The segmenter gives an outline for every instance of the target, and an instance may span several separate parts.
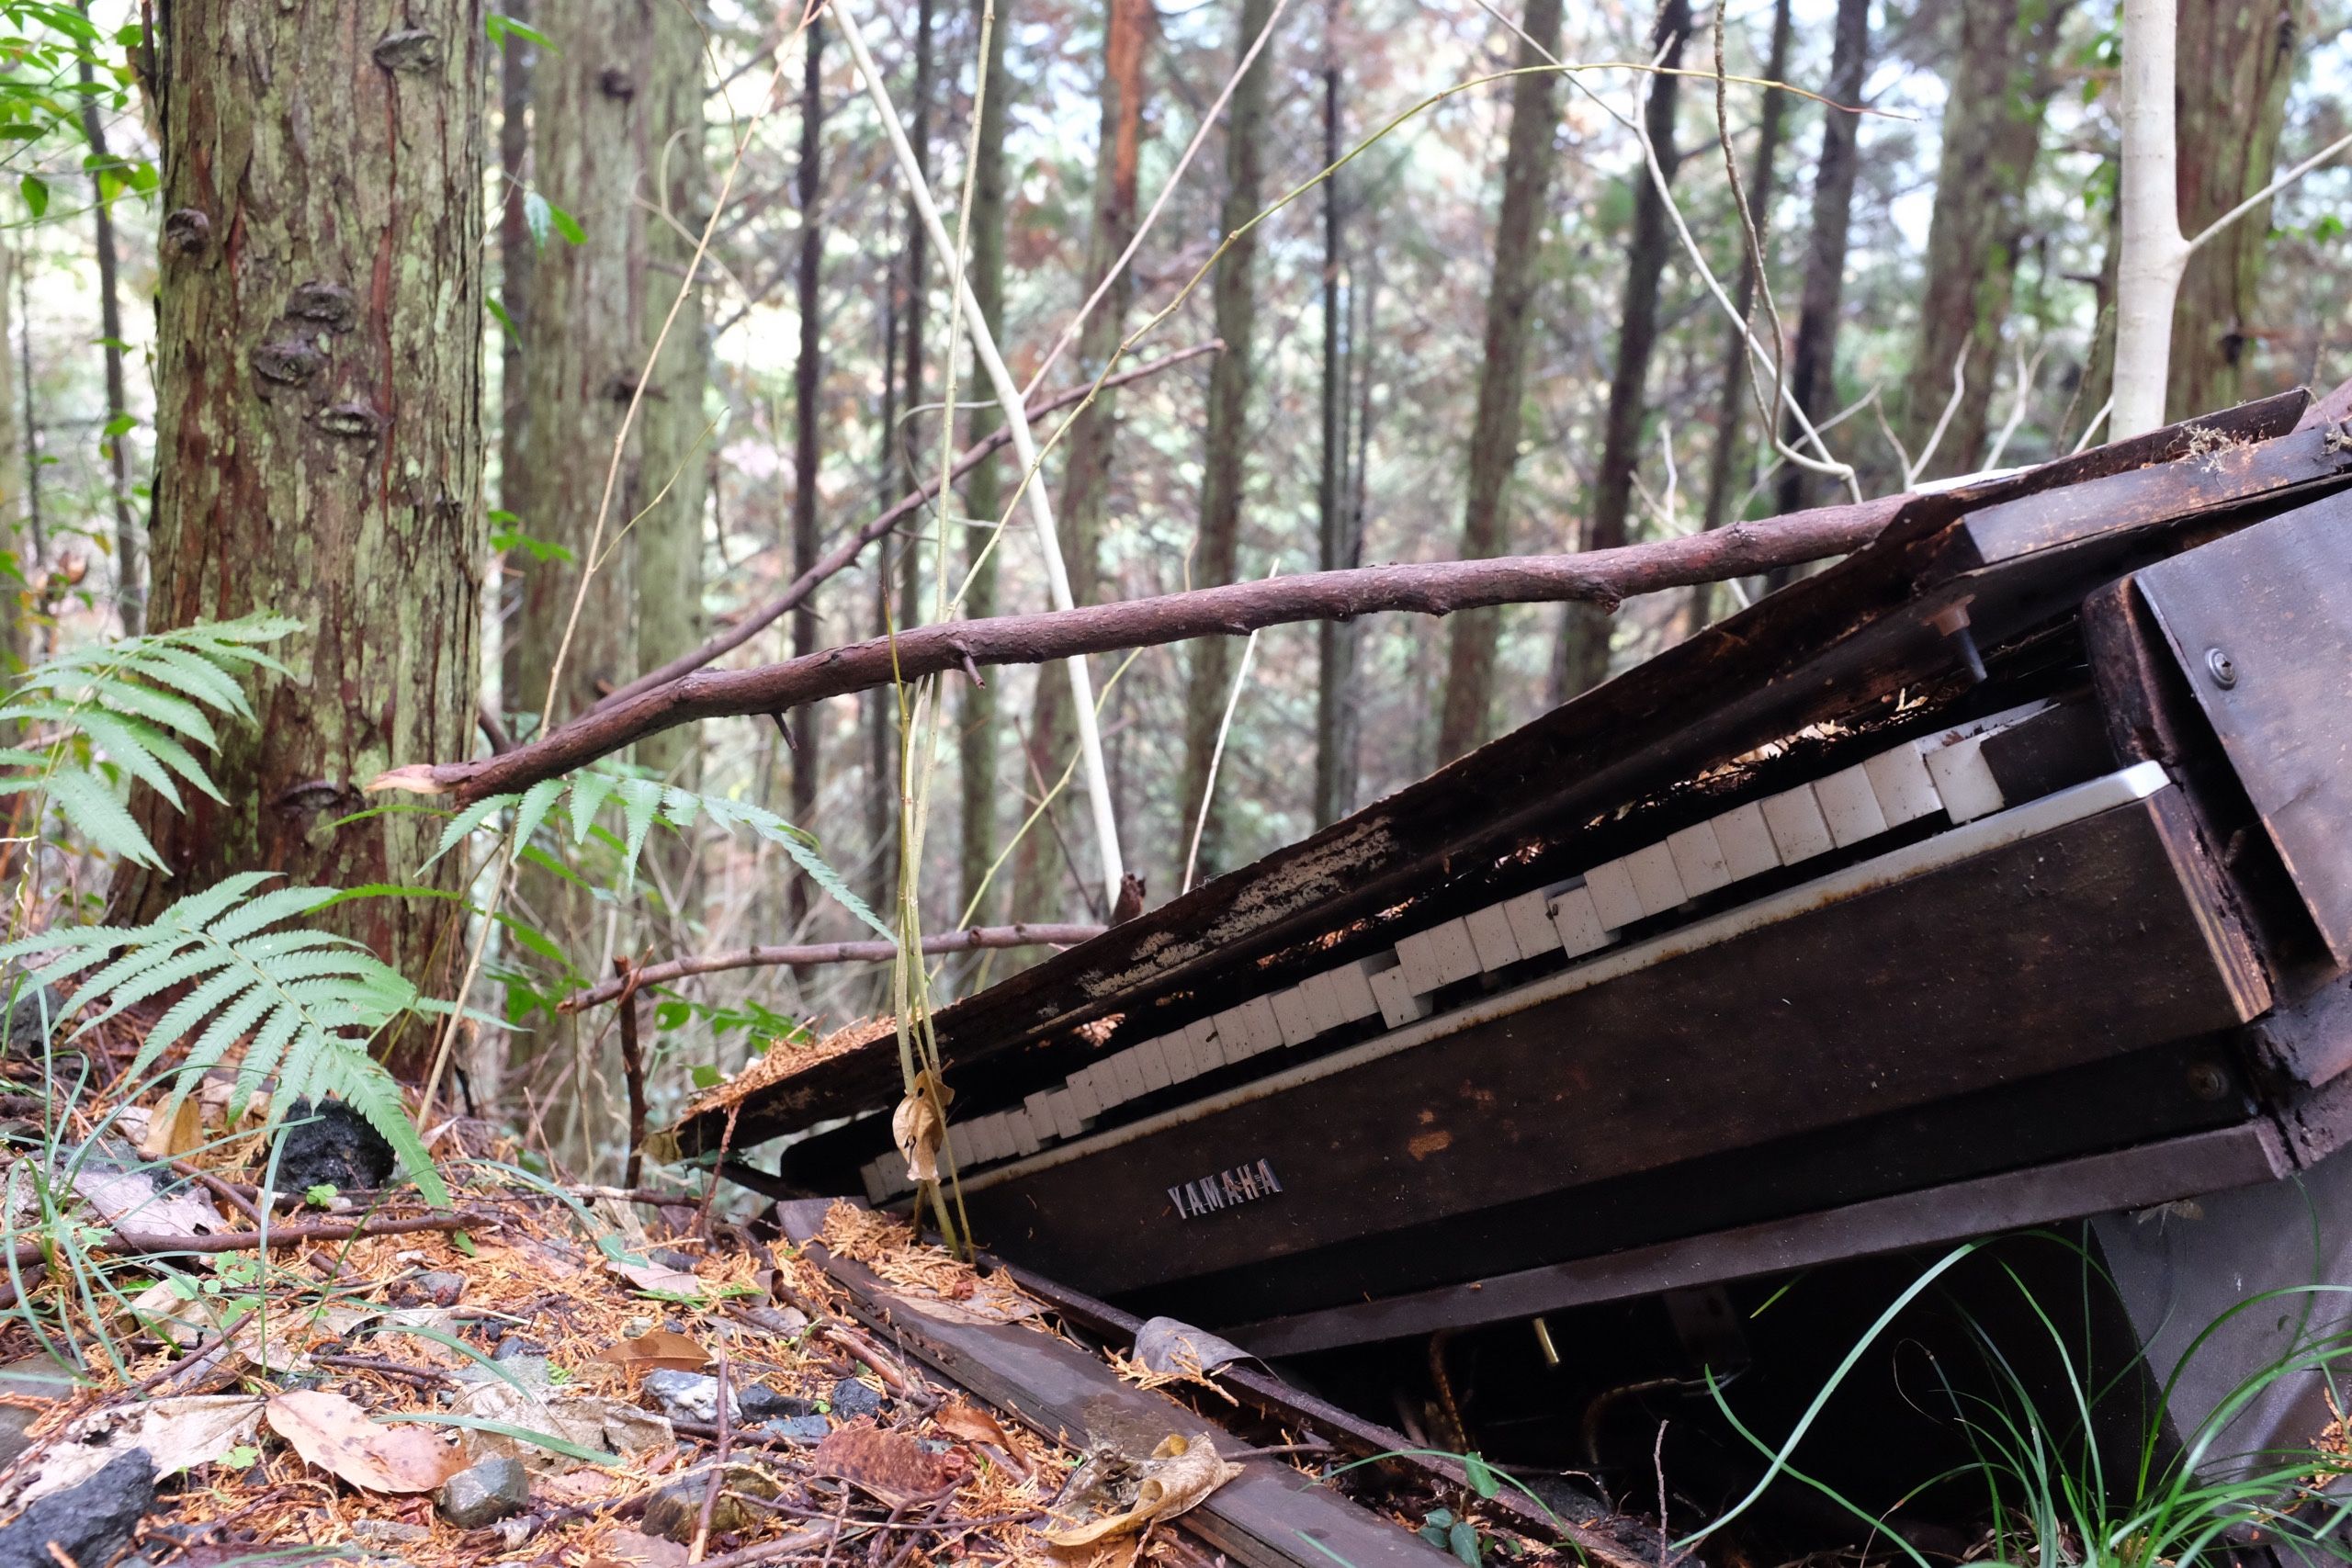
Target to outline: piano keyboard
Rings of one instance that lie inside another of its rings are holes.
[[[2038,701],[1905,742],[1819,779],[1732,808],[1546,888],[1527,892],[1403,937],[1390,950],[1351,962],[1122,1050],[1070,1074],[1062,1086],[1030,1094],[1020,1107],[951,1124],[948,1148],[958,1172],[981,1170],[967,1186],[985,1186],[1042,1160],[1057,1161],[1206,1109],[1187,1105],[1089,1136],[1094,1122],[1120,1106],[1224,1066],[1310,1042],[1378,1015],[1388,1032],[1214,1097],[1207,1105],[1280,1089],[1607,979],[1651,963],[2153,793],[2166,782],[2160,765],[2147,762],[2018,806],[2008,802],[1982,754],[1984,739],[2052,705]],[[1749,879],[1862,843],[1940,812],[1946,830],[1765,897],[1628,942],[1627,930]],[[1570,966],[1432,1021],[1435,994],[1462,981],[1557,953]],[[867,1196],[879,1205],[911,1190],[903,1158],[892,1151],[862,1168]]]

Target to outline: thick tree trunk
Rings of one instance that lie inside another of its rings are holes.
[[[792,515],[792,555],[796,575],[809,570],[817,558],[820,468],[819,436],[822,370],[821,300],[822,214],[822,55],[826,23],[818,16],[805,24],[800,145],[795,188],[802,222],[796,289],[799,347],[795,374],[795,484]],[[790,814],[797,824],[813,829],[821,763],[817,710],[811,706],[793,714]],[[818,614],[812,602],[805,600],[793,615],[792,639],[796,657],[812,653],[820,643]],[[796,929],[808,910],[807,879],[795,876],[790,885],[790,918]]]
[[[1592,491],[1590,513],[1579,543],[1584,549],[1612,549],[1625,545],[1646,406],[1646,378],[1657,338],[1659,285],[1674,246],[1664,194],[1645,166],[1637,166],[1634,216],[1620,314],[1620,337],[1605,420],[1603,449]],[[1653,77],[1645,106],[1645,129],[1655,151],[1659,171],[1671,182],[1680,157],[1673,136],[1679,77],[1674,73],[1691,24],[1689,0],[1663,0],[1653,33],[1651,52],[1668,71]],[[1607,678],[1613,618],[1592,605],[1571,605],[1564,612],[1555,685],[1561,699],[1573,696]]]
[[[1849,243],[1852,197],[1859,172],[1859,114],[1826,107],[1823,141],[1815,176],[1810,235],[1806,252],[1799,320],[1788,365],[1788,392],[1816,425],[1834,404],[1835,354]],[[1824,89],[1832,105],[1858,105],[1869,59],[1869,0],[1839,0],[1829,78]],[[1813,475],[1792,464],[1782,468],[1776,489],[1777,510],[1783,514],[1804,509],[1813,492]],[[1793,420],[1785,420],[1783,437],[1794,446],[1798,431]],[[1786,579],[1786,571],[1774,575],[1775,585]]]
[[[644,514],[636,522],[639,597],[637,669],[653,668],[704,640],[702,600],[709,422],[704,409],[709,376],[703,294],[698,278],[682,304],[652,364],[647,396],[640,410]],[[665,207],[669,220],[646,215],[648,276],[640,340],[650,347],[662,331],[707,214],[703,32],[687,7],[672,2],[653,7],[644,106],[650,163],[646,198]],[[638,750],[638,761],[693,788],[699,775],[690,738],[664,737]],[[673,851],[686,848],[684,838],[668,840]],[[671,868],[683,874],[684,860],[673,857]]]
[[[132,506],[126,449],[122,434],[115,431],[102,437],[108,471],[115,531],[116,605],[123,634],[133,637],[144,629],[146,592],[142,541]],[[123,331],[119,294],[119,258],[112,212],[101,174],[94,177],[94,243],[99,289],[103,367],[109,425],[128,412]],[[109,153],[89,54],[85,52],[78,61],[84,133],[99,171],[107,168]],[[81,0],[85,18],[89,0]]]
[[[1348,480],[1350,467],[1349,397],[1354,345],[1349,339],[1343,196],[1352,182],[1341,170],[1328,176],[1323,193],[1321,449],[1317,495],[1317,560],[1321,570],[1351,569],[1361,561],[1361,532]],[[1329,825],[1352,809],[1359,630],[1354,625],[1327,622],[1317,626],[1317,690],[1314,818],[1317,827]],[[1342,154],[1340,0],[1326,0],[1323,152],[1326,167],[1336,167]]]
[[[2178,11],[2178,59],[2189,65],[2177,73],[2177,108],[2178,223],[2184,235],[2193,237],[2273,178],[2301,30],[2298,0],[2181,0]],[[2243,399],[2245,357],[2264,324],[2259,282],[2267,248],[2269,207],[2267,203],[2236,220],[2189,256],[2177,295],[2165,406],[2172,420],[2232,406]]]
[[[1516,76],[1484,334],[1483,357],[1468,457],[1467,488],[1460,553],[1464,558],[1505,554],[1509,547],[1508,493],[1522,433],[1522,383],[1536,250],[1545,220],[1544,207],[1555,155],[1556,77],[1547,72]],[[1483,742],[1488,730],[1499,611],[1478,611],[1457,617],[1452,626],[1448,672],[1438,740],[1438,761],[1449,761]],[[1561,0],[1531,0],[1515,63],[1524,71],[1542,65],[1558,51],[1562,18]]]
[[[1744,465],[1747,412],[1755,401],[1750,393],[1754,362],[1747,328],[1726,329],[1702,517],[1706,528],[1719,527],[1727,520],[1733,482]],[[1771,252],[1771,216],[1778,182],[1778,157],[1791,94],[1769,87],[1762,92],[1755,154],[1745,193],[1764,259],[1769,264]],[[1764,73],[1768,81],[1786,81],[1793,40],[1792,0],[1776,0]],[[1757,261],[1744,232],[1740,236],[1742,256],[1733,298],[1744,321],[1752,320],[1758,287]],[[1706,584],[1693,590],[1691,624],[1701,627],[1713,620],[1716,602],[1715,585]]]
[[[15,330],[14,295],[15,273],[21,264],[14,246],[0,247],[0,551],[6,558],[0,564],[0,674],[11,680],[28,663],[28,580],[35,564],[23,510],[25,472],[15,460],[19,448],[16,359],[10,350]]]
[[[639,537],[621,527],[643,502],[639,467],[641,426],[631,433],[594,560],[590,557],[615,442],[645,363],[646,224],[634,205],[644,191],[648,111],[645,56],[654,10],[673,0],[572,0],[544,28],[558,48],[536,64],[533,85],[535,187],[573,218],[585,235],[579,244],[551,235],[532,267],[531,310],[522,328],[527,416],[514,491],[519,530],[572,558],[540,559],[523,548],[506,552],[507,568],[524,577],[511,706],[556,724],[588,708],[602,686],[625,682],[636,671]],[[549,677],[569,629],[560,686],[549,702]],[[582,576],[593,570],[584,600],[578,600]]]
[[[1108,0],[1093,197],[1084,292],[1091,295],[1133,238],[1136,223],[1145,47],[1152,15],[1148,0]],[[1116,393],[1107,389],[1076,418],[1064,441],[1068,457],[1057,522],[1075,604],[1091,604],[1101,596],[1101,531],[1109,496],[1117,430]],[[1066,682],[1040,679],[1029,739],[1031,778],[1057,778],[1078,744]],[[1044,913],[1056,899],[1064,867],[1062,841],[1053,833],[1033,830],[1016,850],[1012,908],[1020,913]],[[1119,345],[1133,294],[1132,274],[1123,271],[1080,329],[1075,373],[1089,381],[1102,373]],[[1092,884],[1081,872],[1074,878],[1081,893]]]
[[[530,284],[537,245],[531,232],[526,198],[530,173],[531,81],[537,59],[537,47],[519,34],[509,33],[500,46],[498,164],[502,183],[498,231],[499,301],[506,319],[499,333],[501,391],[498,434],[500,509],[519,517],[527,499],[526,434],[529,406],[521,331],[529,318]],[[502,570],[501,705],[509,711],[526,705],[520,696],[520,570],[512,558]],[[503,14],[527,25],[532,18],[532,0],[508,0]]]
[[[333,826],[368,804],[360,787],[384,762],[424,747],[453,755],[472,750],[478,681],[481,452],[482,11],[472,0],[351,0],[328,11],[296,11],[222,0],[176,0],[158,12],[164,218],[158,322],[158,462],[151,622],[163,628],[265,609],[300,617],[306,630],[277,649],[292,675],[254,677],[258,724],[226,726],[214,771],[225,805],[189,792],[184,817],[148,795],[137,807],[172,874],[123,871],[116,888],[117,918],[141,919],[231,873],[267,866],[306,884],[413,883],[439,830],[432,818],[380,814]],[[342,927],[431,988],[455,956],[444,903],[379,897],[341,906]],[[426,875],[448,886],[459,869],[452,858]]]
[[[1010,81],[1005,63],[1006,39],[1012,24],[1011,0],[976,0],[976,17],[993,12],[978,72],[982,92],[970,218],[969,288],[987,322],[1001,341],[1006,210],[1004,148]],[[961,839],[959,912],[982,924],[1003,899],[986,896],[989,874],[998,850],[998,701],[994,688],[967,682],[960,693],[959,779]],[[966,531],[967,581],[964,615],[981,619],[995,614],[998,552],[985,550],[992,536],[984,525]],[[991,460],[974,470],[966,491],[966,509],[974,522],[991,525],[1001,516],[1005,496],[1001,465]],[[999,427],[1002,418],[991,403],[974,410],[969,428],[976,440]]]
[[[1897,428],[1913,460],[1918,461],[1951,396],[1953,366],[1963,364],[1964,387],[1927,473],[1966,473],[1976,468],[1986,444],[1991,400],[2027,218],[2024,202],[2039,155],[2044,117],[2058,82],[2058,45],[2075,0],[1966,0],[1960,9],[1955,70],[1947,101],[1918,331]]]
[[[1214,320],[1225,349],[1212,367],[1207,403],[1199,543],[1193,560],[1192,581],[1206,587],[1233,581],[1238,569],[1238,533],[1250,439],[1249,409],[1253,376],[1257,235],[1253,230],[1234,241],[1216,265],[1212,290]],[[1199,879],[1204,881],[1224,870],[1227,861],[1222,815],[1209,797],[1210,761],[1232,682],[1234,649],[1227,638],[1210,638],[1193,648],[1187,697],[1179,844],[1189,844],[1206,802],[1205,822],[1199,837]],[[1223,233],[1231,237],[1258,214],[1261,205],[1263,140],[1272,65],[1262,55],[1243,73],[1229,101],[1226,134],[1226,189],[1219,220]],[[1272,17],[1272,0],[1241,0],[1234,52],[1238,65]]]

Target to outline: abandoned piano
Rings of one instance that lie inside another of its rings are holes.
[[[2352,422],[2293,394],[1907,504],[1874,543],[1347,820],[942,1011],[936,1032],[956,1100],[951,1149],[975,1234],[1001,1256],[1099,1297],[1202,1324],[1270,1356],[1424,1334],[2267,1183],[2314,1164],[2342,1138],[2352,1079]],[[904,1205],[908,1188],[887,1131],[899,1070],[889,1041],[786,1075],[741,1105],[735,1145],[828,1124],[786,1149],[789,1180]],[[687,1150],[718,1142],[718,1116],[682,1124]]]

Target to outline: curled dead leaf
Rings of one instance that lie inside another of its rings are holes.
[[[673,1295],[691,1296],[699,1295],[703,1290],[702,1280],[694,1273],[657,1263],[634,1264],[609,1258],[605,1261],[611,1271],[640,1290]]]
[[[999,1423],[986,1412],[958,1400],[944,1405],[933,1417],[934,1423],[943,1433],[968,1441],[989,1444],[1001,1449],[1010,1449],[1010,1441]]]
[[[937,1495],[961,1479],[967,1461],[962,1454],[932,1454],[909,1434],[881,1429],[869,1421],[860,1420],[834,1429],[810,1454],[812,1472],[845,1480],[894,1507]]]
[[[1086,1546],[1137,1530],[1155,1520],[1173,1517],[1189,1510],[1242,1472],[1242,1467],[1223,1461],[1207,1434],[1190,1438],[1172,1434],[1155,1450],[1134,1506],[1124,1513],[1063,1530],[1045,1532],[1045,1539],[1054,1546]]]
[[[597,1353],[590,1359],[611,1363],[630,1373],[662,1370],[698,1372],[712,1362],[710,1354],[687,1335],[659,1327],[644,1336],[620,1342]]]
[[[321,1391],[306,1390],[275,1395],[264,1410],[268,1423],[306,1461],[364,1490],[391,1494],[413,1494],[433,1491],[465,1463],[458,1450],[424,1427],[379,1424],[350,1399]]]
[[[901,1100],[892,1114],[892,1133],[895,1145],[908,1163],[910,1179],[918,1182],[938,1180],[938,1156],[946,1140],[946,1106],[953,1100],[953,1093],[925,1072],[917,1075],[912,1090]]]

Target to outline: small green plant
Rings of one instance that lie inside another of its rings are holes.
[[[305,1190],[304,1201],[310,1207],[323,1209],[331,1206],[339,1195],[339,1189],[332,1183],[317,1183]]]

